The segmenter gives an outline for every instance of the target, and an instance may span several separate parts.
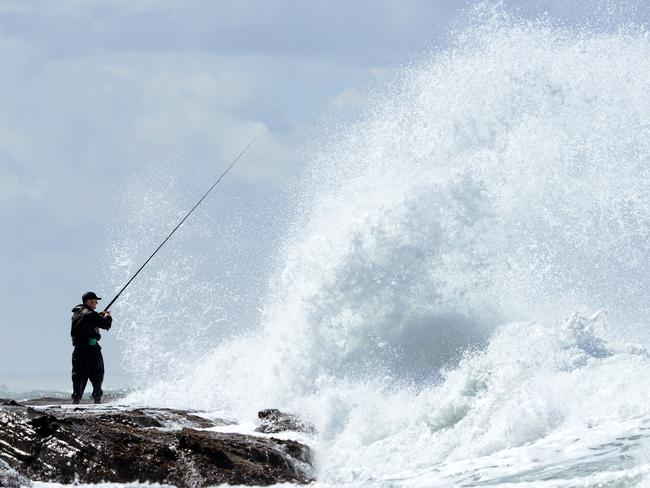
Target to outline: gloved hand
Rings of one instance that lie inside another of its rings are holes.
[[[103,318],[110,317],[111,317],[111,312],[109,311],[102,311],[101,313],[100,311],[100,316],[105,317]],[[105,330],[109,331],[113,323],[108,323],[105,328]]]

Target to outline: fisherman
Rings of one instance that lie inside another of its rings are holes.
[[[93,387],[92,397],[97,405],[101,402],[103,392],[101,388],[104,375],[104,364],[100,346],[98,342],[101,338],[99,329],[110,330],[112,323],[111,313],[107,311],[96,313],[97,304],[100,299],[94,292],[85,292],[82,297],[82,304],[78,305],[72,309],[71,337],[74,348],[72,355],[72,376],[73,390],[72,399],[74,404],[79,404],[89,379]]]

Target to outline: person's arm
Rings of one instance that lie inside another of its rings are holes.
[[[95,328],[93,312],[84,310],[79,315],[73,322],[71,333],[72,337],[83,343],[88,339],[95,336]]]
[[[109,330],[111,328],[112,324],[112,317],[110,313],[111,312],[102,312],[98,314],[100,320],[98,321],[97,326],[105,330]]]
[[[86,338],[81,335],[85,333],[82,325],[82,316],[77,316],[72,320],[71,331],[71,335],[73,339],[78,339],[80,340]]]

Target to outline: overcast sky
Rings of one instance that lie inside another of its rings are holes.
[[[299,154],[322,113],[333,106],[346,103],[427,52],[443,48],[449,31],[467,3],[450,0],[390,0],[328,1],[280,0],[0,0],[0,307],[0,387],[23,388],[22,373],[36,375],[33,386],[66,385],[70,359],[69,312],[88,288],[108,296],[122,276],[105,277],[111,248],[130,239],[140,242],[134,261],[145,255],[180,209],[256,135],[259,140],[242,165],[233,172],[202,215],[228,230],[216,243],[235,242],[240,271],[222,279],[225,297],[246,294],[242,307],[254,307],[255,295],[263,292],[264,272],[242,291],[242,277],[257,273],[256,259],[274,245],[289,217],[278,216],[272,229],[254,233],[275,215],[290,212],[291,177],[307,163]],[[123,232],[122,220],[134,219],[138,204],[126,197],[169,188],[175,176],[195,181],[195,186],[180,184],[179,206],[155,214],[150,233]],[[575,21],[590,13],[592,2],[506,1],[525,16],[546,12]],[[120,343],[111,332],[103,340],[108,371],[121,376]]]

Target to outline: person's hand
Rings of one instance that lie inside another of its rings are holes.
[[[111,312],[109,311],[103,311],[101,312],[100,313],[100,314],[102,317],[111,316]]]

